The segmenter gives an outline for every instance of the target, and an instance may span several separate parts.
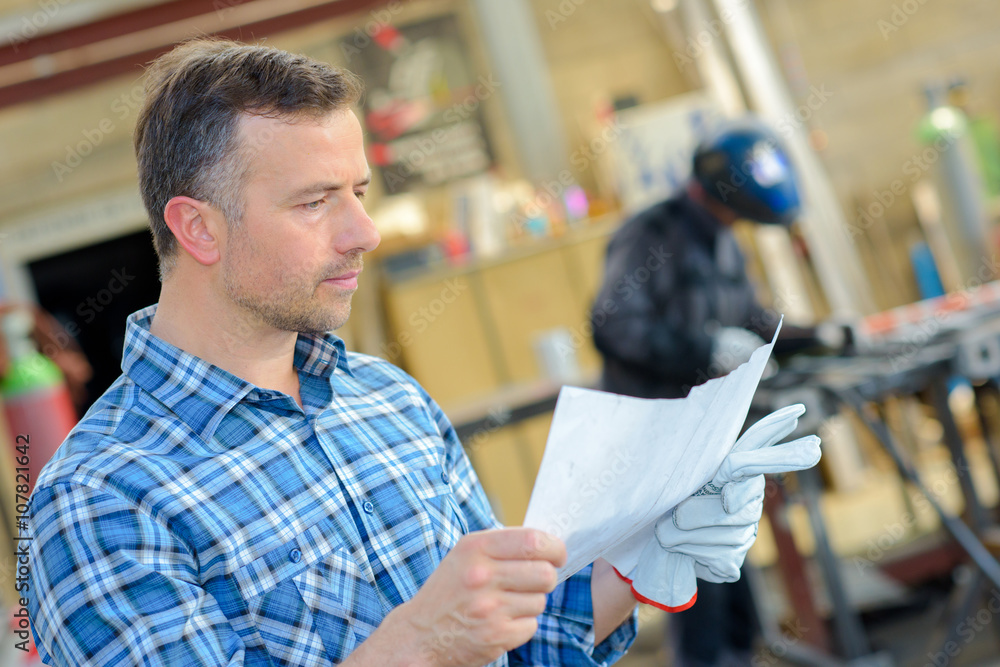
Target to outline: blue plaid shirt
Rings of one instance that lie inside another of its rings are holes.
[[[303,407],[283,393],[262,389],[150,335],[154,305],[129,317],[120,379],[94,404],[42,472],[30,502],[31,545],[29,611],[40,652],[46,663],[60,665],[197,665],[314,666],[340,663],[377,628],[390,609],[412,598],[463,533],[499,526],[451,424],[425,391],[401,370],[377,358],[347,352],[338,337],[299,335],[294,355]],[[589,566],[551,592],[535,638],[492,664],[499,665],[595,665],[615,662],[635,639],[635,615],[595,648]]]

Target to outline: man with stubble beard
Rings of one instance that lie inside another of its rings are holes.
[[[87,413],[40,476],[30,504],[33,549],[29,608],[35,640],[46,663],[61,665],[403,665],[610,664],[623,655],[635,636],[635,599],[606,562],[598,561],[557,586],[556,568],[566,560],[562,542],[539,531],[499,525],[451,424],[415,380],[381,359],[349,352],[331,331],[346,323],[363,264],[380,239],[362,201],[371,179],[360,125],[352,109],[362,84],[348,72],[273,48],[196,39],[157,59],[147,71],[146,98],[135,132],[139,179],[160,264],[162,287],[159,302],[128,317],[122,375]]]

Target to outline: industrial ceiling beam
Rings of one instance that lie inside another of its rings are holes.
[[[382,5],[388,0],[213,0],[170,0],[164,3],[104,18],[92,23],[21,41],[16,40],[0,49],[0,108],[28,102],[96,83],[131,72],[138,74],[142,67],[183,40],[198,35],[208,35],[244,40],[253,40]]]

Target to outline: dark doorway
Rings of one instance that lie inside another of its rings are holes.
[[[32,262],[28,266],[34,283],[40,306],[58,319],[77,340],[93,367],[94,374],[87,386],[88,392],[86,407],[93,403],[121,373],[121,357],[124,343],[125,321],[128,315],[158,301],[160,288],[156,257],[149,231],[142,231]]]

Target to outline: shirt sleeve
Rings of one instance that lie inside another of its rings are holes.
[[[603,641],[595,646],[591,584],[592,565],[588,565],[558,586],[549,594],[545,612],[538,618],[539,628],[532,640],[508,653],[509,665],[582,665],[596,667],[610,665],[618,661],[627,651],[634,641],[637,633],[638,607],[633,611],[630,617]]]
[[[30,522],[32,533],[28,599],[29,616],[39,653],[46,664],[73,667],[134,664],[147,666],[177,665],[238,667],[244,664],[244,644],[212,596],[196,584],[195,560],[187,547],[162,525],[119,498],[79,484],[59,483],[35,491],[30,502]]]
[[[517,649],[508,653],[509,665],[577,665],[596,666],[611,665],[624,655],[635,639],[637,630],[637,611],[600,644],[595,646],[591,580],[592,566],[588,566],[559,585],[548,597],[545,611],[538,618],[539,629],[531,640]],[[502,527],[494,515],[481,485],[451,423],[433,400],[427,397],[446,447],[447,458],[454,491],[471,530]]]

